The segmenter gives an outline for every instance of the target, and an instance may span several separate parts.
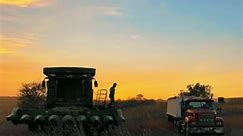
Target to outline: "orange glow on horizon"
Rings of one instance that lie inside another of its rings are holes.
[[[116,99],[126,99],[134,97],[138,94],[143,94],[147,98],[160,99],[158,98],[166,99],[179,93],[179,90],[186,89],[186,85],[199,82],[203,84],[209,84],[213,86],[213,90],[212,91],[215,95],[215,97],[221,96],[228,97],[238,97],[242,96],[242,77],[237,72],[233,73],[216,73],[210,74],[200,73],[190,74],[190,72],[185,73],[181,73],[173,71],[158,72],[152,71],[134,71],[130,70],[118,71],[106,69],[106,70],[96,67],[97,71],[96,74],[96,78],[99,83],[99,88],[104,88],[109,89],[113,82],[117,82],[118,84],[116,94]],[[37,63],[36,62],[35,67],[31,66],[22,66],[17,62],[14,64],[9,64],[5,65],[1,64],[0,75],[1,73],[0,84],[1,82],[0,96],[16,96],[21,85],[21,83],[26,83],[34,81],[38,81],[41,82],[44,77],[42,73],[42,65]],[[98,88],[94,88],[95,91]]]

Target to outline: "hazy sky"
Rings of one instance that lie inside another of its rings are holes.
[[[97,68],[97,73],[96,77],[99,82],[100,88],[109,88],[113,82],[117,82],[117,98],[126,99],[140,93],[144,94],[148,98],[166,98],[178,94],[179,90],[185,89],[186,85],[199,82],[212,85],[215,96],[223,96],[228,97],[243,96],[243,24],[242,20],[243,14],[242,0],[121,0],[20,0],[0,0],[0,95],[16,95],[22,83],[34,81],[41,81],[44,77],[41,70],[45,66],[80,66],[93,67]]]

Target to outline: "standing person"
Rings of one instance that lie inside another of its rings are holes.
[[[109,96],[110,100],[110,104],[107,106],[112,106],[114,104],[115,100],[114,95],[115,97],[115,89],[117,85],[116,83],[113,83],[112,88],[111,86]]]

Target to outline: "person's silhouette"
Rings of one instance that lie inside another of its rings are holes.
[[[112,106],[114,104],[115,100],[114,96],[115,98],[115,87],[118,85],[115,83],[113,83],[112,88],[111,86],[109,96],[110,100],[110,104],[107,106]]]

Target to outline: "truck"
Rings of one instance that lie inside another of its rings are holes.
[[[180,133],[182,133],[186,136],[188,136],[194,134],[217,134],[215,135],[220,136],[224,135],[224,120],[221,116],[220,118],[216,112],[216,109],[214,105],[214,100],[207,98],[203,98],[191,96],[174,96],[176,97],[172,97],[167,100],[167,110],[166,112],[167,118],[169,122],[173,122],[177,125],[179,134]]]
[[[56,135],[67,136],[102,136],[111,135],[118,136],[120,134],[127,136],[129,131],[125,130],[124,124],[125,118],[122,113],[122,111],[114,106],[106,106],[106,100],[107,90],[105,89],[98,90],[96,94],[96,100],[93,95],[94,93],[94,87],[98,87],[98,83],[95,78],[96,68],[74,67],[46,67],[42,69],[45,76],[42,85],[47,91],[46,104],[45,108],[29,108],[31,107],[24,108],[18,107],[14,108],[10,114],[5,118],[9,121],[16,125],[21,124],[25,124],[28,126],[29,130],[36,134]]]

